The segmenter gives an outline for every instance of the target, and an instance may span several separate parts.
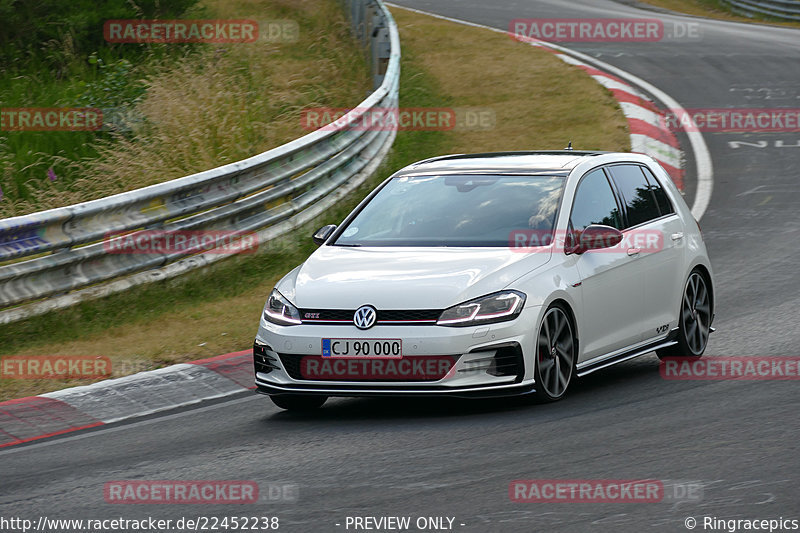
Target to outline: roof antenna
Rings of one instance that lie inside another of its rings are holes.
[[[571,140],[568,142],[568,146],[564,149],[570,151],[572,151],[573,150]]]

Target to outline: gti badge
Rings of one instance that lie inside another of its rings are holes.
[[[366,304],[355,311],[354,318],[354,323],[358,328],[363,330],[371,328],[375,324],[377,317],[377,312],[375,308]]]

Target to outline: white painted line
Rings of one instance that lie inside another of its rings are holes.
[[[694,203],[691,209],[693,215],[697,220],[701,219],[707,208],[710,201],[713,189],[713,167],[709,151],[701,133],[696,131],[686,131],[696,163],[697,185]],[[610,73],[629,82],[652,95],[666,107],[682,117],[685,111],[677,101],[660,89],[640,78],[621,69],[585,54],[551,43],[541,41],[531,45],[538,46],[544,46],[583,61],[588,65]],[[480,24],[474,23],[429,12],[406,7],[389,2],[384,2],[389,6],[464,25],[480,28],[499,33],[508,34],[507,31]]]
[[[713,189],[713,167],[709,151],[701,133],[697,131],[684,130],[689,140],[696,163],[696,174],[697,182],[694,203],[691,209],[693,215],[698,221],[702,218],[710,202]],[[680,116],[685,115],[685,110],[677,101],[660,89],[640,78],[623,70],[579,52],[575,52],[553,44],[547,44],[555,49],[562,50],[588,62],[594,63],[596,67],[606,71],[639,87],[661,101],[664,106]]]

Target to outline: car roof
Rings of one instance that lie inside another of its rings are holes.
[[[399,171],[396,175],[406,175],[440,173],[491,173],[532,174],[553,173],[566,174],[584,159],[610,153],[598,151],[554,150],[556,151],[522,151],[479,153],[473,154],[458,154],[435,157],[414,163]]]

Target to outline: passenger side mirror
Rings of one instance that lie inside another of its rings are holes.
[[[623,235],[620,231],[615,228],[609,226],[597,224],[592,224],[581,231],[579,244],[570,252],[581,254],[590,250],[608,248],[615,246],[622,241]]]
[[[337,227],[337,225],[330,224],[322,227],[315,232],[312,237],[313,241],[316,245],[320,246],[325,243],[328,238],[330,237]]]

